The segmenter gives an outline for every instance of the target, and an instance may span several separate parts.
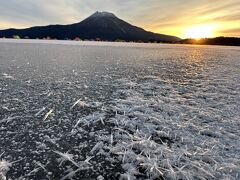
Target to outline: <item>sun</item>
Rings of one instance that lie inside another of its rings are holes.
[[[186,29],[185,32],[185,38],[192,38],[196,39],[205,38],[213,37],[214,35],[215,26],[211,25],[197,25],[199,26],[194,26]]]

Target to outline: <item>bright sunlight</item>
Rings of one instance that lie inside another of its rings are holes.
[[[197,25],[199,26],[194,26],[187,29],[186,29],[185,33],[185,37],[188,38],[192,38],[196,39],[205,38],[213,37],[214,35],[214,31],[216,27],[213,25]]]

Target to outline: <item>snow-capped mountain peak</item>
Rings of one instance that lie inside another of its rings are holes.
[[[117,17],[112,13],[102,11],[104,12],[101,12],[97,11],[91,16],[94,17],[107,17],[105,16],[110,17]]]

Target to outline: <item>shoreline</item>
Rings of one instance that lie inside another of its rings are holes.
[[[168,45],[185,46],[189,46],[196,47],[200,46],[219,47],[228,47],[226,48],[233,47],[240,47],[236,45],[219,45],[201,44],[197,44],[177,43],[166,43],[142,42],[127,42],[105,41],[90,41],[92,40],[87,41],[83,41],[67,40],[61,40],[49,39],[51,40],[43,39],[22,39],[4,38],[0,38],[0,43],[18,43],[37,44],[46,44],[65,45],[77,45],[96,46],[110,46],[121,47],[123,46],[130,47],[128,46],[132,47],[132,45],[136,45],[136,47],[146,47],[145,45],[157,46]]]

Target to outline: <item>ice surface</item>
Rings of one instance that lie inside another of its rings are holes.
[[[173,179],[240,179],[240,165],[240,73],[239,48],[214,46],[161,45],[87,42],[82,43],[57,41],[24,41],[1,40],[0,49],[0,174],[3,178],[8,177],[12,179],[80,179],[88,178],[97,179],[154,179],[158,178]]]

